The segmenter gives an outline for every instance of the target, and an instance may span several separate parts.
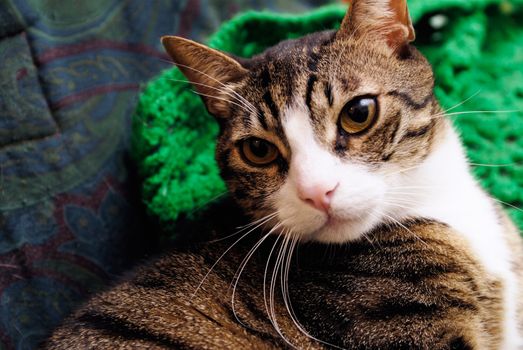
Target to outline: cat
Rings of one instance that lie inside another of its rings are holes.
[[[302,38],[285,41],[250,59],[231,56],[184,38],[168,36],[161,39],[167,51],[191,83],[221,127],[215,155],[233,203],[221,203],[203,213],[199,222],[185,228],[183,241],[174,250],[135,269],[107,291],[95,296],[75,313],[42,346],[47,349],[261,349],[284,348],[315,349],[516,349],[522,347],[523,305],[523,243],[514,224],[473,179],[459,137],[434,96],[434,78],[430,64],[412,44],[416,36],[405,0],[353,0],[338,30],[314,33]],[[246,222],[241,231],[233,235],[236,226]]]

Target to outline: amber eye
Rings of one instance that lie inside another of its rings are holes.
[[[267,165],[271,163],[276,160],[279,154],[278,150],[276,146],[264,140],[257,138],[252,137],[243,141],[240,147],[243,156],[247,161],[256,166],[262,166]]]
[[[376,118],[378,113],[377,102],[374,97],[360,97],[353,100],[346,104],[340,114],[339,119],[339,123],[342,129],[349,134],[358,134],[368,129],[372,124]]]

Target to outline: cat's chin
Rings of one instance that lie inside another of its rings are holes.
[[[345,219],[329,218],[322,227],[308,235],[306,240],[323,243],[336,244],[341,244],[361,239],[366,233],[372,230],[378,223],[377,221],[369,218],[349,219]]]

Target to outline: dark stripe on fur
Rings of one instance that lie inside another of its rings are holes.
[[[266,119],[266,117],[262,110],[259,108],[257,108],[257,113],[256,115],[259,122],[261,126],[262,126],[264,130],[268,130],[268,125]]]
[[[383,158],[383,155],[389,152],[390,147],[393,143],[396,134],[400,126],[401,116],[400,112],[399,112],[391,118],[386,119],[383,123],[383,125],[374,130],[371,129],[372,133],[366,141],[362,151],[369,155],[373,154],[376,161]]]
[[[318,67],[318,62],[320,58],[320,56],[319,54],[312,51],[309,54],[308,67],[311,72],[314,73],[317,71]]]
[[[305,103],[306,101],[306,105],[310,111],[312,117],[312,107],[311,109],[312,93],[314,88],[315,82],[316,84],[317,79],[316,75],[311,75],[308,80],[307,85]]]
[[[392,152],[386,153],[383,155],[381,160],[384,162],[386,162],[390,161],[390,160],[394,154],[394,151],[390,151]]]
[[[388,142],[389,145],[393,145],[395,144],[395,140],[401,123],[401,115],[399,112],[394,118],[396,122],[395,122],[393,130],[389,137]],[[386,162],[390,160],[394,154],[394,150],[390,150],[382,154],[382,161]]]
[[[360,80],[358,78],[354,77],[353,77],[349,79],[345,78],[340,78],[341,87],[343,88],[345,92],[349,92],[357,90],[360,84]]]
[[[266,89],[270,86],[271,82],[271,78],[270,73],[267,67],[265,67],[262,71],[260,75],[259,81],[260,81],[262,89]]]
[[[407,130],[407,131],[404,136],[406,138],[414,138],[426,135],[434,125],[434,123],[432,120],[430,123],[421,127],[417,129],[411,130],[412,129]]]
[[[329,81],[325,83],[324,92],[330,106],[332,107],[334,100],[334,98],[332,92],[332,87]]]
[[[324,32],[326,37],[322,42],[321,41],[320,47],[323,47],[331,45],[334,41],[335,39],[336,31],[332,30],[333,31],[328,31]]]
[[[180,343],[161,335],[155,334],[150,331],[132,323],[107,314],[101,314],[91,311],[89,311],[78,318],[78,322],[82,322],[84,327],[94,329],[112,336],[127,339],[133,339],[151,342],[163,347],[181,349],[188,349],[184,344]]]
[[[267,91],[263,96],[263,99],[266,104],[268,107],[274,119],[278,120],[279,118],[279,111],[274,101],[270,92],[271,91]]]
[[[348,137],[345,135],[339,135],[337,138],[336,143],[334,149],[335,153],[340,157],[343,157],[345,154],[347,150],[348,142]]]
[[[409,129],[403,136],[399,142],[400,143],[401,143],[409,139],[418,138],[426,136],[433,128],[435,125],[435,120],[430,120],[432,121],[428,124],[423,126],[417,129],[411,130]]]
[[[425,108],[434,98],[433,91],[420,102],[419,103],[413,100],[413,99],[409,94],[395,90],[387,93],[387,95],[400,98],[406,105],[415,110],[419,110]]]
[[[160,279],[156,277],[146,276],[140,276],[134,281],[134,285],[146,289],[155,289],[153,290],[161,289],[165,289],[169,286],[168,285],[165,280]]]

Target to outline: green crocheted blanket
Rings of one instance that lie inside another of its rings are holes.
[[[409,4],[417,32],[416,44],[433,64],[436,77],[436,93],[444,108],[449,109],[449,115],[462,134],[475,173],[485,188],[495,197],[502,201],[519,226],[523,229],[523,212],[517,209],[523,202],[523,0],[410,0]],[[134,119],[133,148],[143,182],[143,199],[152,217],[160,223],[167,235],[171,235],[178,219],[191,216],[198,208],[227,192],[214,159],[215,138],[218,130],[217,125],[207,113],[199,97],[192,93],[192,89],[178,70],[174,68],[166,71],[148,84],[142,93]],[[284,39],[298,37],[311,32],[338,27],[346,9],[340,6],[330,6],[302,15],[287,15],[251,12],[243,14],[224,24],[209,41],[210,46],[244,57],[249,57]]]

